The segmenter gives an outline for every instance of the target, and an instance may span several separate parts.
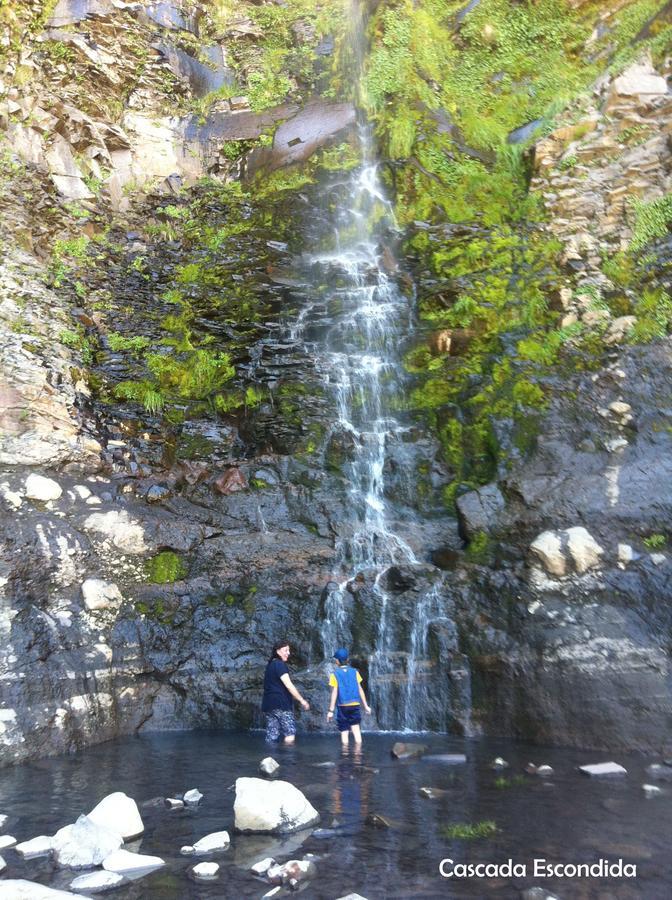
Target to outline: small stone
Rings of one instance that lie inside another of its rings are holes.
[[[611,453],[617,452],[623,449],[628,446],[628,441],[624,438],[619,437],[605,441],[604,445],[606,450]]]
[[[26,480],[25,485],[25,491],[26,495],[29,499],[41,502],[46,502],[59,499],[62,494],[62,489],[56,481],[34,473],[31,473]]]
[[[437,799],[448,794],[447,790],[429,787],[421,787],[419,790],[420,795],[428,799]]]
[[[168,809],[182,809],[186,806],[182,800],[174,798],[166,798],[164,802]]]
[[[534,763],[528,762],[525,767],[525,771],[527,774],[536,775],[537,773],[538,768]]]
[[[271,857],[267,857],[250,867],[250,871],[257,876],[264,876],[271,867],[275,865],[275,859]]]
[[[170,497],[171,493],[170,489],[161,485],[152,485],[145,495],[145,499],[150,503],[160,502]]]
[[[184,855],[190,855],[195,853],[195,849],[193,845],[185,845],[180,848],[180,853]]]
[[[274,775],[278,771],[280,767],[279,763],[271,757],[266,757],[260,762],[259,769],[263,774],[270,776]]]
[[[197,789],[189,789],[183,796],[184,802],[192,804],[198,804],[204,795]]]
[[[428,748],[426,745],[420,744],[412,744],[401,742],[396,742],[392,748],[391,753],[392,756],[398,759],[408,759],[420,757],[427,752]]]
[[[610,761],[610,762],[580,766],[579,769],[582,773],[592,777],[615,776],[627,775],[627,770],[620,765]]]
[[[218,863],[214,862],[202,862],[193,867],[192,871],[195,877],[199,878],[208,879],[214,878],[217,874],[220,867]]]
[[[574,562],[576,570],[579,574],[583,574],[589,569],[598,565],[600,561],[599,557],[604,553],[603,549],[595,540],[586,529],[580,526],[576,526],[565,530],[567,536],[569,552]]]
[[[115,872],[98,871],[77,876],[70,884],[70,888],[75,891],[83,891],[101,892],[112,889],[124,882],[124,876]]]
[[[85,607],[89,610],[95,610],[106,609],[122,601],[122,595],[117,585],[97,578],[85,579],[81,586],[82,595]]]
[[[665,562],[667,558],[665,554],[659,553],[650,553],[650,559],[653,564],[657,566],[661,565]]]
[[[538,535],[530,546],[531,552],[539,559],[547,573],[559,577],[563,577],[567,572],[567,561],[562,549],[562,544],[560,536],[556,532],[550,531],[545,531]]]
[[[28,841],[23,842],[16,845],[15,850],[23,857],[27,859],[48,855],[52,849],[52,840],[51,836],[39,836]]]
[[[0,816],[0,828],[3,828],[6,823],[7,822],[9,817],[7,815],[3,814],[1,815]]]
[[[662,789],[654,785],[644,784],[643,783],[642,788],[644,793],[647,798],[661,795],[663,793]]]
[[[74,488],[75,493],[80,499],[84,500],[88,499],[91,495],[91,490],[87,487],[83,485],[76,485]]]
[[[372,827],[383,829],[390,829],[392,826],[391,822],[385,817],[379,814],[373,813],[366,816],[366,824]]]
[[[230,842],[230,838],[227,831],[220,831],[208,835],[197,841],[194,845],[194,852],[199,854],[228,849]]]
[[[633,561],[638,557],[632,547],[628,544],[618,543],[618,561],[626,565]]]
[[[357,893],[351,893],[349,894],[337,899],[340,900],[366,900],[368,899]]]
[[[509,766],[508,762],[501,757],[496,757],[492,762],[490,768],[495,770],[499,770],[507,768]],[[528,606],[528,612],[533,612],[529,608]]]
[[[542,765],[537,768],[536,773],[539,776],[550,776],[554,774],[554,771],[552,767],[548,765]]]
[[[609,408],[616,416],[623,416],[631,412],[632,408],[629,404],[622,401],[615,401],[609,404]]]
[[[282,886],[278,885],[263,895],[262,896],[262,900],[267,900],[267,898],[271,898],[276,896],[283,891]]]
[[[10,835],[2,835],[0,838],[0,849],[7,849],[13,847],[17,844],[16,838]]]

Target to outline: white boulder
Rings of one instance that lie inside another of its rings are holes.
[[[59,499],[62,494],[62,489],[58,483],[52,479],[33,473],[31,473],[26,480],[25,485],[25,490],[26,496],[30,499],[42,502],[46,502]]]
[[[643,784],[642,787],[644,794],[647,798],[651,798],[656,796],[660,796],[663,792],[661,788],[657,786],[648,784]]]
[[[80,815],[76,822],[61,829],[54,835],[52,842],[56,863],[61,866],[67,866],[73,868],[84,868],[98,865],[114,851],[120,847],[123,841],[121,835],[97,824],[84,815]]]
[[[81,897],[68,891],[56,890],[41,884],[22,879],[10,879],[0,881],[0,896],[1,900],[66,900],[66,898],[76,898],[76,900],[81,900]]]
[[[136,802],[122,792],[115,792],[102,799],[88,815],[88,819],[98,825],[121,835],[122,839],[126,841],[139,836],[144,832],[144,826]]]
[[[199,803],[203,796],[203,794],[197,789],[189,789],[183,796],[184,801],[187,803],[195,804]]]
[[[264,832],[287,833],[311,826],[319,820],[319,814],[299,789],[285,781],[269,781],[257,778],[241,777],[236,780],[235,787],[236,793],[234,805],[235,829],[242,832]]]
[[[266,757],[260,762],[259,769],[261,773],[270,776],[274,775],[278,771],[280,767],[279,763],[271,757]]]
[[[220,869],[219,864],[212,862],[202,862],[193,867],[192,871],[195,877],[200,878],[209,879],[215,877]]]
[[[207,835],[196,842],[193,846],[193,852],[200,854],[228,849],[230,842],[230,838],[227,831],[221,831]]]
[[[89,610],[94,610],[105,609],[122,600],[122,595],[117,585],[113,583],[109,583],[101,579],[91,578],[85,580],[81,586],[82,595],[85,607]]]
[[[124,877],[118,873],[103,871],[96,871],[91,873],[87,873],[77,877],[70,884],[71,889],[78,892],[88,891],[97,892],[101,892],[112,889],[124,882]]]
[[[580,766],[579,768],[581,772],[592,777],[611,776],[617,775],[619,776],[627,774],[627,770],[622,766],[611,761],[610,762]]]
[[[165,865],[165,862],[159,857],[134,853],[122,849],[118,849],[105,858],[102,864],[104,869],[107,871],[130,875],[151,870]]]
[[[540,561],[545,570],[550,574],[559,577],[564,576],[567,572],[567,560],[563,552],[561,538],[556,532],[550,531],[546,531],[538,535],[530,546],[530,550]]]
[[[23,857],[28,859],[46,855],[50,853],[52,849],[52,844],[53,840],[51,836],[39,836],[27,841],[23,842],[16,845],[15,850]]]
[[[0,828],[3,828],[6,823],[8,819],[8,815],[4,814],[0,815]]]
[[[570,528],[566,529],[565,533],[567,537],[568,548],[577,572],[582,574],[591,568],[599,564],[601,556],[604,552],[603,548],[599,545],[586,529],[580,526]]]
[[[0,838],[0,849],[7,849],[13,847],[17,844],[16,838],[11,835],[2,835]]]

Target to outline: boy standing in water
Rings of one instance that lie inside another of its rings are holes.
[[[336,723],[341,734],[342,745],[348,746],[350,732],[352,732],[355,744],[361,744],[362,740],[361,731],[361,705],[369,715],[371,710],[367,703],[366,697],[361,686],[362,678],[358,670],[348,664],[348,649],[340,648],[334,652],[334,658],[337,663],[335,670],[329,678],[329,685],[332,689],[327,720],[330,721],[333,717],[334,711],[337,707]]]

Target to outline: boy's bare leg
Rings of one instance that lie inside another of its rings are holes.
[[[361,744],[362,742],[361,728],[359,724],[355,725],[352,725],[351,728],[355,744]]]
[[[340,734],[341,738],[341,742],[344,747],[348,747],[349,745],[349,731],[341,731]]]

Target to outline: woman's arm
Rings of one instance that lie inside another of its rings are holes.
[[[284,673],[280,678],[282,682],[289,692],[300,704],[304,710],[309,710],[311,705],[303,698],[299,692],[294,686],[288,673]]]
[[[360,683],[359,688],[359,694],[364,708],[366,713],[371,713],[371,708],[368,706],[365,694]]]
[[[332,688],[329,706],[329,710],[327,714],[327,719],[332,718],[334,712],[338,694],[338,688],[336,685]]]

